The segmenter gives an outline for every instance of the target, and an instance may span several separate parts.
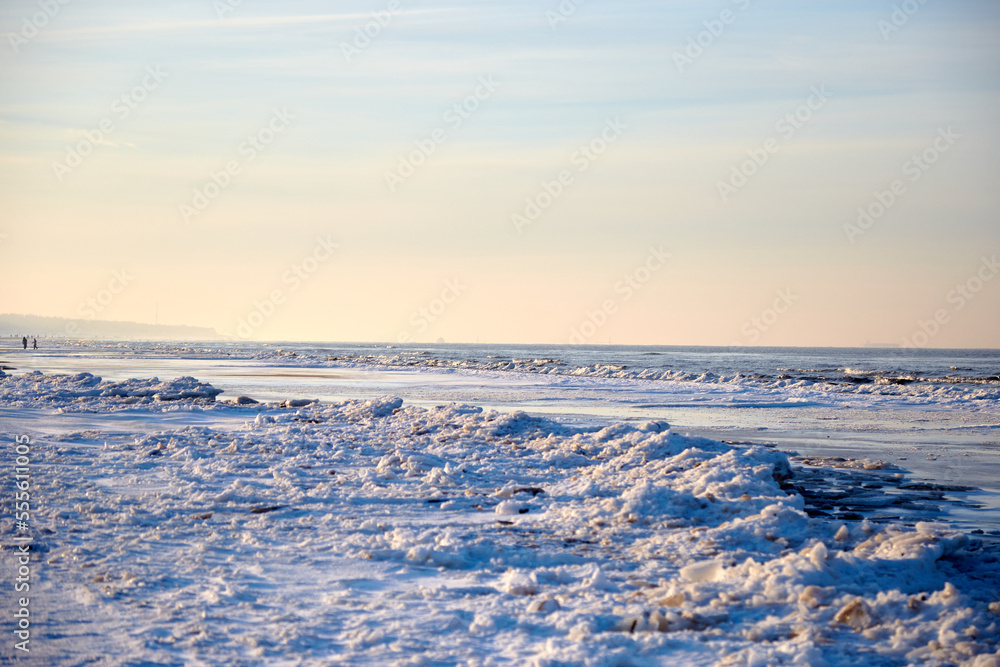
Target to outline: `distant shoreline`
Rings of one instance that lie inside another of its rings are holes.
[[[20,338],[24,336],[35,337],[77,339],[192,340],[218,341],[226,339],[212,328],[183,325],[173,325],[153,324],[125,321],[81,319],[15,314],[0,314],[0,337]]]

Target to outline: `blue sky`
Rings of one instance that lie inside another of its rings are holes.
[[[588,342],[670,344],[847,345],[908,340],[944,311],[926,346],[999,346],[1000,283],[981,267],[999,248],[997,177],[1000,8],[990,2],[583,2],[552,27],[560,2],[452,3],[390,1],[337,3],[245,1],[219,16],[224,0],[153,5],[69,0],[28,39],[42,5],[16,0],[0,7],[0,234],[0,272],[6,285],[0,311],[72,317],[122,269],[134,277],[101,311],[100,318],[204,325],[232,335],[256,311],[250,336],[261,339],[565,342],[588,321]],[[234,160],[239,170],[206,208],[186,221],[180,209]],[[511,223],[564,170],[572,180],[527,228]],[[652,246],[671,255],[627,300],[614,286],[643,265]],[[437,129],[444,138],[394,191],[385,178]],[[777,148],[725,201],[718,191],[770,139]],[[898,180],[903,193],[860,235],[849,226]],[[53,168],[103,122],[114,126],[70,172]],[[250,162],[240,146],[267,128],[276,111],[291,119]],[[297,283],[283,278],[320,248],[318,238],[332,238],[339,247]],[[598,139],[609,120],[624,129],[581,171],[578,151]],[[484,78],[497,84],[457,126],[445,114],[473,94]],[[348,61],[342,50],[366,25],[376,36]],[[927,150],[936,159],[913,181],[905,165]],[[979,276],[979,289],[960,306],[952,291]],[[700,37],[703,50],[679,71],[677,56]],[[768,313],[782,289],[796,297],[783,312]],[[440,295],[454,279],[465,287],[446,304]],[[123,118],[121,101],[151,81]],[[783,117],[807,114],[789,136]],[[829,96],[807,108],[815,87]],[[934,140],[950,128],[951,143]]]

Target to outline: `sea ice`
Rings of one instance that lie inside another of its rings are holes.
[[[972,538],[943,524],[885,525],[810,517],[786,455],[766,447],[730,445],[675,433],[665,422],[587,426],[457,404],[424,409],[392,397],[331,403],[216,403],[217,389],[193,379],[105,382],[88,374],[58,376],[34,374],[0,376],[0,400],[19,409],[3,427],[33,434],[35,607],[41,623],[36,654],[54,665],[101,659],[108,664],[254,662],[308,664],[634,664],[987,665],[998,658],[1000,573],[996,543]],[[0,517],[6,551],[11,550],[12,519]]]

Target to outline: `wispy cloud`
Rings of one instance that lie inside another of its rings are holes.
[[[126,33],[131,34],[147,32],[164,32],[206,29],[264,28],[283,25],[330,23],[343,23],[349,25],[372,18],[371,12],[351,12],[351,13],[286,16],[273,16],[226,17],[222,19],[212,19],[181,21],[171,21],[85,26],[59,30],[55,29],[46,31],[46,38],[97,36]],[[440,12],[440,10],[424,9],[408,10],[411,14],[427,14]]]

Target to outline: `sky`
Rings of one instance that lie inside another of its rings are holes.
[[[809,346],[855,346],[870,341],[915,347],[1000,347],[1000,189],[997,184],[1000,149],[1000,4],[988,1],[771,1],[514,0],[505,2],[196,0],[129,4],[104,0],[5,0],[0,15],[0,312],[202,326],[250,340]]]

